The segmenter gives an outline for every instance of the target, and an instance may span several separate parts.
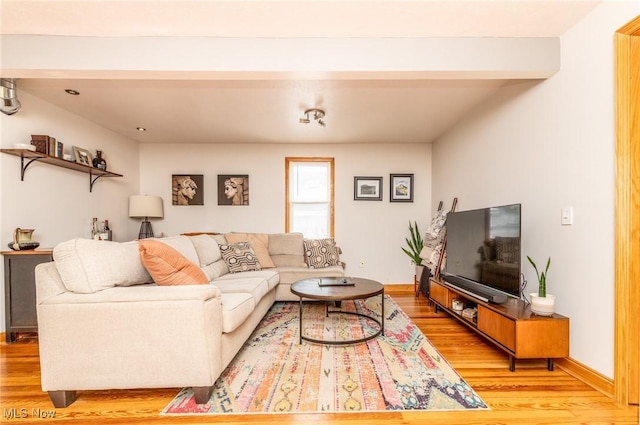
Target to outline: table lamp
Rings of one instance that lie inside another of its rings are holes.
[[[133,195],[129,197],[129,217],[136,218],[143,218],[138,237],[140,239],[149,238],[154,236],[151,224],[148,219],[151,217],[154,218],[163,218],[163,200],[160,196],[140,195]]]

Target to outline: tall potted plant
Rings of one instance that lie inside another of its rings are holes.
[[[538,280],[538,293],[530,293],[531,301],[531,311],[536,314],[545,316],[549,316],[555,313],[555,295],[547,294],[546,289],[546,283],[548,272],[550,265],[550,257],[548,260],[544,271],[539,271],[534,261],[528,255],[527,258],[535,270]]]
[[[420,254],[424,246],[422,237],[419,230],[417,222],[412,223],[409,220],[409,225],[410,237],[405,238],[408,247],[402,247],[402,250],[409,256],[416,267],[415,272],[415,277],[418,282],[420,279],[424,268],[421,264],[422,260]]]

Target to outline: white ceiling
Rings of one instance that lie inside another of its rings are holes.
[[[260,68],[262,59],[257,54],[251,65],[254,72],[203,73],[174,66],[171,74],[152,68],[94,72],[81,74],[57,56],[52,71],[41,64],[29,69],[2,69],[2,77],[17,78],[18,88],[86,118],[114,131],[141,142],[239,143],[356,143],[389,142],[430,143],[502,85],[518,80],[521,74],[477,77],[474,73],[396,73],[385,70],[362,72],[344,71],[334,64],[291,74]],[[122,37],[160,37],[168,42],[195,37],[254,40],[324,40],[335,52],[348,40],[371,40],[473,37],[559,37],[597,5],[597,1],[370,1],[123,1],[34,1],[0,0],[0,28],[3,36],[76,36],[91,40],[118,40]],[[313,106],[326,110],[326,127],[298,122],[304,110]],[[63,91],[68,88],[78,90],[81,96],[70,96]],[[168,64],[180,63],[179,58],[167,57]],[[143,133],[134,130],[140,125],[149,130]],[[382,59],[395,52],[380,51]]]

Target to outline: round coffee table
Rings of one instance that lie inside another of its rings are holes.
[[[342,284],[343,278],[314,278],[297,281],[291,285],[291,292],[300,298],[299,331],[299,344],[303,340],[315,343],[334,345],[342,345],[353,344],[367,341],[377,337],[384,332],[384,286],[377,281],[361,278],[352,277],[346,278],[350,285]],[[303,300],[326,301],[325,314],[345,314],[363,317],[377,324],[378,330],[372,334],[365,337],[352,340],[342,340],[338,341],[317,339],[303,335]],[[348,300],[366,299],[377,295],[381,296],[381,306],[380,319],[362,313],[339,310],[330,310],[328,305],[332,302],[337,302]]]

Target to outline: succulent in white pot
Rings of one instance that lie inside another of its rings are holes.
[[[546,283],[547,275],[550,265],[550,257],[548,260],[544,271],[539,272],[535,262],[528,256],[526,257],[533,267],[537,275],[538,281],[538,292],[529,294],[531,298],[531,311],[537,315],[550,316],[555,313],[555,295],[548,294],[546,291]]]

